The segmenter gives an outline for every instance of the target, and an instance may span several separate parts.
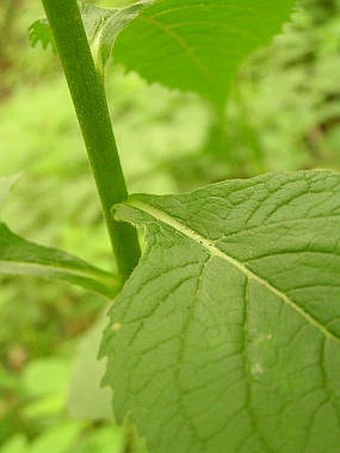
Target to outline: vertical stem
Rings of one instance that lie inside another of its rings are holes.
[[[124,278],[128,276],[137,264],[140,253],[139,245],[136,231],[131,225],[115,222],[111,214],[112,206],[127,199],[127,191],[114,136],[102,81],[95,68],[84,28],[76,0],[42,0],[54,37],[80,125],[102,205],[112,245],[116,258],[119,271]]]

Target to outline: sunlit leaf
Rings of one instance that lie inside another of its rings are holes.
[[[170,87],[188,91],[194,91],[213,102],[218,109],[222,109],[239,66],[249,54],[258,48],[268,44],[274,34],[280,32],[283,23],[289,19],[295,0],[281,0],[273,6],[273,2],[268,0],[159,0],[143,11],[119,36],[114,49],[114,59],[122,63],[129,69],[137,71],[149,82],[158,82]]]
[[[271,38],[280,31],[284,22],[289,20],[295,0],[282,0],[273,7],[269,0],[204,0],[147,0],[134,3],[124,8],[102,8],[89,4],[81,4],[81,14],[95,63],[100,73],[102,73],[114,47],[114,60],[123,63],[127,69],[139,72],[147,81],[160,83],[171,88],[196,92],[213,103],[219,111],[223,109],[233,81],[241,63],[255,50],[270,43]],[[34,23],[30,28],[30,39],[33,46],[40,40],[45,49],[50,43],[54,46],[48,24],[44,19]]]

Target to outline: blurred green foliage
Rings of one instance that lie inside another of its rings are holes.
[[[240,75],[240,82],[236,87],[234,99],[230,106],[230,149],[238,166],[245,168],[247,173],[258,172],[323,167],[338,169],[340,165],[339,141],[340,135],[340,88],[337,75],[340,68],[340,43],[338,38],[340,30],[340,2],[332,1],[303,0],[293,17],[293,22],[285,27],[285,33],[275,38],[272,46],[255,55],[250,64],[246,65]]]
[[[126,74],[121,67],[109,68],[107,88],[115,130],[130,190],[160,193],[188,190],[205,183],[233,177],[246,177],[269,171],[322,167],[340,169],[340,85],[337,80],[340,69],[340,0],[301,0],[292,21],[267,49],[261,50],[244,65],[235,84],[224,122],[216,122],[209,106],[195,96],[167,90],[157,85],[149,86],[134,73]],[[59,246],[107,269],[114,267],[96,193],[66,85],[56,58],[50,50],[30,49],[27,28],[43,13],[39,0],[3,0],[0,4],[0,168],[3,175],[25,171],[1,216],[13,230],[32,240],[48,245]],[[104,299],[69,286],[35,279],[1,278],[0,309],[0,446],[1,453],[44,452],[54,446],[53,452],[104,452],[142,451],[143,447],[133,447],[135,435],[128,426],[122,430],[103,420],[75,420],[67,413],[66,404],[73,359],[82,338],[106,306]],[[106,5],[117,3],[105,0]]]

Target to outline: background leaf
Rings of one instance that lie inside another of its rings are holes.
[[[115,410],[120,423],[129,412],[148,441],[151,451],[222,452],[262,452],[279,451],[288,453],[301,451],[336,452],[339,446],[340,424],[340,176],[331,172],[316,171],[285,174],[271,174],[248,180],[234,180],[209,186],[189,194],[165,196],[135,195],[117,209],[117,217],[146,227],[147,247],[139,266],[123,289],[112,308],[101,352],[110,359],[105,382],[114,388]]]
[[[119,286],[119,280],[111,274],[88,264],[84,261],[59,250],[41,246],[27,241],[11,232],[5,224],[0,223],[0,273],[8,275],[34,275],[67,281],[81,286],[108,297],[113,297],[118,292]]]
[[[213,102],[219,109],[223,108],[232,82],[240,65],[247,56],[256,49],[269,43],[272,36],[280,31],[283,22],[288,20],[295,0],[282,0],[276,3],[274,8],[270,0],[204,0],[158,0],[139,15],[129,27],[123,31],[117,39],[114,51],[115,60],[122,63],[129,69],[137,71],[149,82],[159,82],[172,88],[196,92]]]

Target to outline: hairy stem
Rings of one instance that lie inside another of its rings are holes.
[[[115,222],[111,214],[112,206],[127,199],[127,190],[120,162],[105,95],[103,83],[95,68],[84,28],[76,0],[42,0],[54,37],[60,58],[71,94],[86,146],[91,166],[97,186],[118,268],[123,278],[127,277],[137,264],[140,254],[140,250],[136,231],[131,225]]]

